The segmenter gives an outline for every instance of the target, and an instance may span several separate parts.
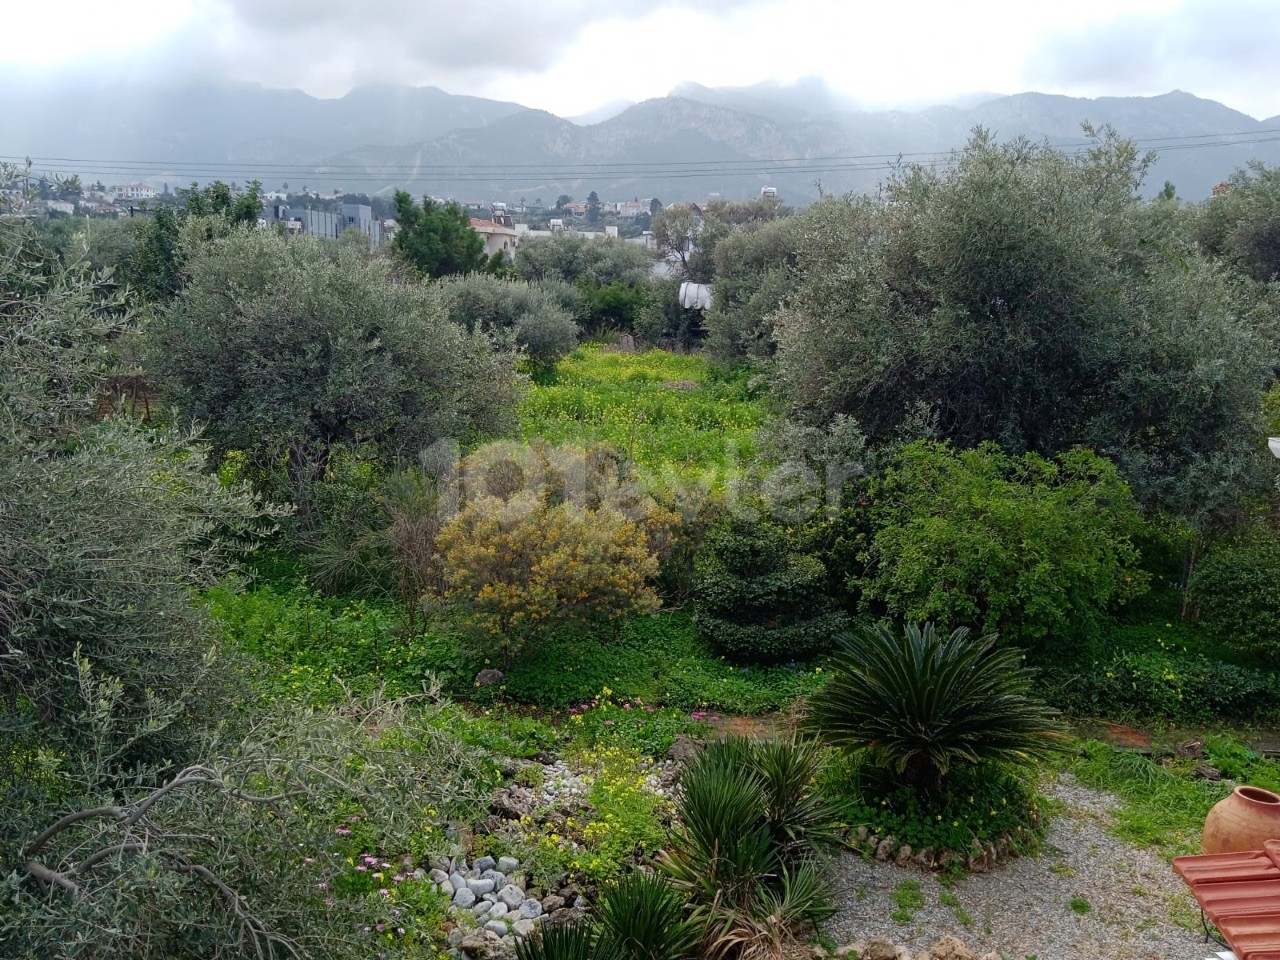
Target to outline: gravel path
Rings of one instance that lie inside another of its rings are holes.
[[[1117,801],[1108,794],[1085,788],[1065,775],[1049,786],[1047,793],[1066,803],[1067,811],[1051,823],[1042,852],[1034,858],[1019,858],[991,873],[970,875],[950,890],[921,872],[844,855],[837,865],[837,900],[840,910],[824,929],[840,943],[879,935],[920,952],[948,933],[959,937],[978,955],[994,950],[1014,960],[1203,960],[1222,948],[1205,943],[1191,895],[1159,853],[1123,844],[1105,831],[1104,823]],[[894,922],[892,893],[905,881],[918,881],[926,902],[906,925]]]

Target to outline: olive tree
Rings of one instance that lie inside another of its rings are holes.
[[[1011,450],[1056,454],[1079,444],[1113,458],[1144,504],[1202,517],[1225,508],[1266,478],[1260,450],[1260,396],[1271,374],[1275,351],[1259,332],[1254,299],[1244,300],[1224,270],[1200,255],[1187,237],[1161,228],[1161,218],[1144,217],[1137,191],[1148,165],[1131,143],[1105,132],[1080,156],[1015,140],[1001,145],[980,130],[947,171],[909,167],[891,180],[884,204],[866,198],[827,199],[799,216],[798,288],[775,318],[781,384],[799,418],[820,426],[839,413],[856,417],[875,444],[929,433],[967,447],[991,439]]]
[[[151,365],[181,421],[201,424],[216,453],[241,450],[257,470],[266,472],[285,461],[291,493],[305,523],[310,509],[307,487],[321,478],[331,452],[339,445],[370,445],[385,462],[410,458],[440,438],[466,440],[508,428],[519,384],[512,353],[497,350],[484,330],[469,332],[450,321],[443,296],[435,286],[397,279],[390,264],[344,244],[329,246],[307,237],[286,240],[261,231],[239,231],[201,247],[192,259],[190,284],[149,329]]]
[[[509,333],[537,368],[551,367],[576,346],[579,329],[575,319],[565,307],[560,288],[545,289],[541,284],[501,279],[483,273],[442,279],[439,285],[449,317],[470,331],[483,331],[500,335]]]

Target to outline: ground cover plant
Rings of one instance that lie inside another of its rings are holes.
[[[755,433],[765,421],[765,402],[754,395],[744,376],[720,374],[705,357],[654,350],[638,353],[625,353],[585,345],[555,366],[555,376],[534,384],[520,406],[521,431],[527,439],[540,438],[554,444],[607,442],[648,471],[649,478],[657,483],[706,481],[719,490],[725,483],[725,470],[752,462],[755,452]]]

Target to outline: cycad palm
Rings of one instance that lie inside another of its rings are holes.
[[[959,628],[944,640],[929,623],[907,626],[900,636],[884,625],[865,630],[860,636],[843,638],[833,661],[829,683],[810,699],[808,723],[834,746],[871,749],[875,762],[918,788],[938,789],[952,765],[1000,761],[1021,764],[1063,748],[1064,742],[1055,711],[1031,694],[1032,671],[1023,665],[1018,650],[996,648],[994,635],[971,641],[967,628]]]

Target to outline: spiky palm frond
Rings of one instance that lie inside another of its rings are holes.
[[[949,768],[958,763],[978,764],[994,761],[1024,764],[1063,748],[1065,741],[1054,710],[1031,694],[1032,671],[1024,666],[1017,649],[996,649],[994,635],[971,641],[967,628],[959,628],[943,639],[929,623],[907,626],[900,635],[882,625],[841,641],[841,648],[833,658],[828,683],[809,700],[807,724],[830,743],[848,748],[870,748],[877,762],[918,787],[939,787]]]

